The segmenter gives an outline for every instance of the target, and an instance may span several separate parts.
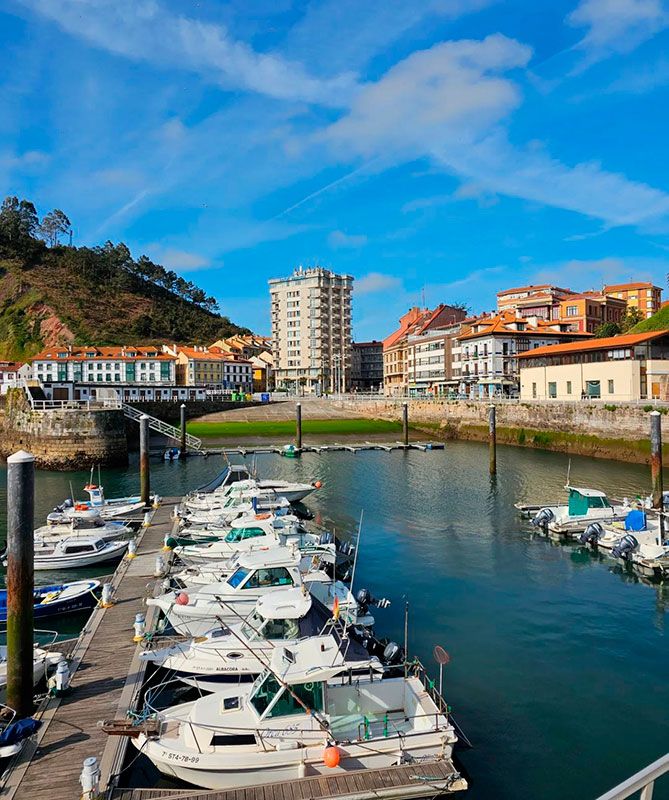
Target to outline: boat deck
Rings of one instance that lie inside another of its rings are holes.
[[[145,665],[136,661],[137,645],[133,641],[133,622],[136,613],[149,611],[143,602],[148,591],[152,593],[156,582],[154,574],[156,556],[161,553],[164,535],[173,529],[172,509],[181,498],[167,498],[154,513],[151,526],[141,530],[136,559],[121,561],[112,578],[115,604],[109,608],[95,610],[72,650],[72,692],[61,699],[47,699],[36,714],[43,724],[34,742],[29,741],[11,765],[2,792],[3,799],[34,800],[52,797],[75,800],[81,796],[80,775],[84,759],[93,755],[100,759],[103,775],[112,773],[121,754],[117,752],[124,741],[108,737],[97,724],[100,720],[124,714],[140,687]],[[151,620],[147,613],[147,630]]]
[[[385,798],[407,798],[430,797],[449,792],[461,791],[467,788],[467,782],[459,774],[450,760],[432,760],[418,763],[378,769],[359,770],[316,776],[236,790],[213,791],[198,789],[115,789],[108,794],[109,800],[316,800],[320,798],[332,798],[336,800],[381,800]]]

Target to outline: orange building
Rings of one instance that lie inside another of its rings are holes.
[[[657,312],[660,308],[662,304],[661,297],[662,293],[662,289],[649,282],[630,282],[630,283],[614,285],[608,285],[604,287],[603,292],[605,294],[625,301],[628,307],[634,307],[638,308],[641,314],[642,318],[648,318]]]
[[[519,316],[526,317],[535,317],[546,320],[553,320],[559,317],[560,302],[578,294],[570,289],[561,288],[551,284],[539,284],[507,289],[497,293],[497,308],[498,312],[516,311]]]
[[[586,292],[571,296],[560,302],[559,317],[560,321],[568,324],[571,331],[593,333],[602,325],[608,323],[621,323],[626,315],[627,307],[627,301],[610,295],[593,292]]]

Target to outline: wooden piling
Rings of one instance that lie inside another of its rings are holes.
[[[186,406],[183,402],[180,407],[180,457],[185,457],[187,449],[186,433]]]
[[[650,415],[651,474],[652,480],[652,507],[658,509],[662,509],[663,505],[663,485],[662,452],[661,417],[660,411],[652,411]]]
[[[497,470],[496,463],[496,407],[492,402],[489,406],[489,469],[490,475],[496,475]]]
[[[295,445],[298,450],[302,450],[302,410],[301,403],[298,402],[296,405],[296,430]]]
[[[33,608],[34,598],[34,486],[35,460],[32,454],[22,450],[7,458],[7,572],[6,576],[7,598],[7,705],[15,711],[18,719],[30,716],[33,712],[33,654],[34,632]]]
[[[406,401],[403,405],[403,415],[402,419],[403,429],[403,443],[406,448],[409,444],[409,435],[408,412],[408,404]]]
[[[150,439],[149,426],[149,416],[144,414],[139,418],[140,438],[140,499],[147,509],[150,505],[150,475],[149,452]]]

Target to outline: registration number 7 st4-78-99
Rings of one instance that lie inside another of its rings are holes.
[[[162,757],[170,761],[174,761],[182,763],[193,764],[198,763],[200,759],[198,755],[191,755],[177,753],[170,751],[163,750]]]

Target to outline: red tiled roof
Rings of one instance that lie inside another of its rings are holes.
[[[562,336],[577,337],[590,336],[592,334],[574,331],[561,331],[549,327],[551,323],[543,320],[541,325],[536,327],[529,324],[526,319],[517,317],[511,312],[503,312],[493,317],[489,322],[475,323],[485,325],[482,331],[467,333],[457,338],[461,340],[477,338],[493,334],[498,334],[540,336]],[[508,326],[517,322],[524,323],[526,327],[522,331]],[[552,323],[557,324],[558,320]]]
[[[550,284],[540,284],[538,285],[531,285],[507,289],[497,293],[497,297],[502,297],[507,294],[532,290],[539,290],[543,289],[554,290],[558,292],[562,292],[571,294],[572,290],[563,288]]]
[[[105,359],[132,361],[139,359],[152,358],[163,360],[175,360],[175,356],[163,352],[157,347],[140,345],[126,347],[116,346],[60,347],[55,346],[44,350],[33,357],[31,361],[55,360],[60,362]],[[57,357],[60,352],[67,352],[67,356],[62,358]],[[136,356],[128,356],[128,352],[136,352]],[[87,357],[86,353],[95,353],[91,358]]]
[[[24,365],[25,362],[9,361],[0,360],[0,369],[7,370],[17,370]]]
[[[543,355],[557,355],[572,352],[585,352],[604,349],[616,349],[643,343],[660,337],[669,335],[669,330],[661,330],[634,334],[624,334],[612,337],[598,338],[593,338],[588,341],[564,344],[544,346],[518,355],[518,358],[525,358]]]
[[[650,282],[632,282],[628,283],[613,285],[606,285],[603,290],[606,293],[614,291],[621,291],[639,289],[661,289]]]

